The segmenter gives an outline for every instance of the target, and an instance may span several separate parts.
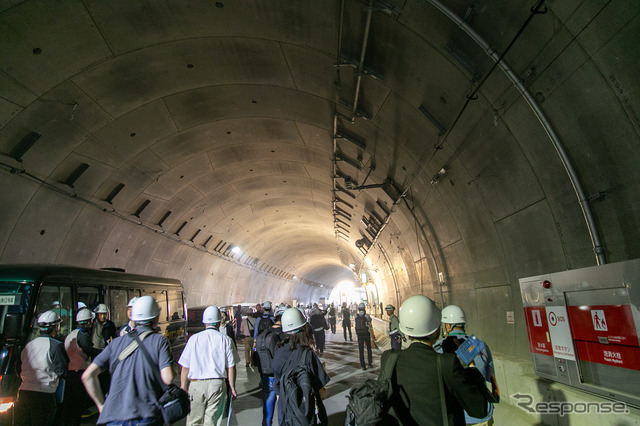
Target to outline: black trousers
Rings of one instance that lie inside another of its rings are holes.
[[[336,318],[334,317],[330,317],[329,320],[331,330],[332,334],[335,334],[336,332]]]
[[[342,328],[343,327],[344,336],[345,342],[347,339],[347,329],[349,333],[349,339],[352,340],[352,336],[351,323],[349,322],[343,322]]]
[[[319,331],[313,331],[314,340],[315,342],[316,348],[319,353],[323,353],[325,348],[325,330],[323,329]]]
[[[65,391],[63,401],[61,408],[62,411],[61,416],[65,424],[70,425],[80,425],[82,417],[81,417],[83,409],[87,406],[88,395],[82,382],[81,377],[85,370],[81,370],[79,371],[68,371],[66,375]]]
[[[365,335],[357,335],[359,354],[361,367],[365,369],[364,354],[364,345],[368,346],[367,347],[368,357],[368,364],[372,366],[372,355],[371,338],[369,332]]]
[[[57,421],[56,414],[57,409],[56,394],[31,391],[19,390],[14,415],[14,425],[23,425],[44,426],[55,425]]]

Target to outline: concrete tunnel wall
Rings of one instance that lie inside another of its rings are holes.
[[[596,257],[576,194],[547,132],[513,83],[497,68],[438,150],[439,132],[420,110],[422,106],[449,127],[476,81],[447,51],[453,44],[484,76],[493,64],[486,52],[426,1],[397,2],[397,14],[378,11],[373,15],[366,63],[385,77],[363,79],[360,107],[370,118],[339,122],[339,128],[366,142],[366,148],[340,144],[341,153],[358,161],[363,171],[334,159],[334,114],[349,114],[339,100],[352,95],[356,74],[350,66],[342,68],[341,87],[335,83],[339,1],[319,10],[312,2],[272,4],[195,4],[188,11],[162,2],[144,7],[83,2],[10,2],[0,6],[0,206],[0,263],[57,263],[91,267],[123,267],[129,272],[178,278],[184,283],[190,305],[291,300],[309,301],[328,296],[333,286],[361,269],[376,270],[381,302],[397,304],[417,293],[464,307],[470,328],[516,371],[532,373],[518,278],[596,265]],[[564,145],[593,212],[607,263],[640,258],[640,155],[639,86],[640,2],[549,2],[505,59],[543,110]],[[478,8],[470,25],[499,51],[505,48],[529,12],[530,4],[496,1]],[[361,184],[392,180],[402,200],[377,187],[359,191],[352,203],[351,233],[345,242],[335,234],[335,181],[346,187],[346,180],[334,179],[336,164]],[[368,256],[374,266],[368,267],[354,243],[366,232],[358,220],[382,205],[393,214]],[[343,52],[358,56],[364,27],[363,2],[346,1]],[[218,240],[240,245],[251,256],[300,279],[286,279],[212,251]],[[10,153],[30,130],[42,137],[17,161]],[[90,167],[71,187],[63,183],[82,162]],[[461,1],[448,5],[461,17],[470,5]],[[119,182],[125,188],[108,204],[104,200]],[[146,198],[152,201],[138,218],[132,215]],[[208,254],[202,250],[207,236],[214,236]],[[157,225],[166,210],[173,212],[162,226]],[[515,313],[515,324],[507,323],[506,312]]]

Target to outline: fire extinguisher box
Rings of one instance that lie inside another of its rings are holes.
[[[535,371],[539,376],[595,393],[607,398],[640,407],[640,342],[638,337],[640,333],[640,259],[519,279],[530,347]]]

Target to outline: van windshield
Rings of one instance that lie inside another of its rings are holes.
[[[16,282],[2,282],[0,285],[0,341],[3,343],[10,340],[19,338],[22,333],[22,329],[29,304],[34,285],[33,283]]]

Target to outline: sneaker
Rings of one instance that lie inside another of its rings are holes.
[[[369,364],[369,368],[373,369],[374,368],[372,364]]]
[[[362,371],[366,371],[366,367],[362,367]]]

